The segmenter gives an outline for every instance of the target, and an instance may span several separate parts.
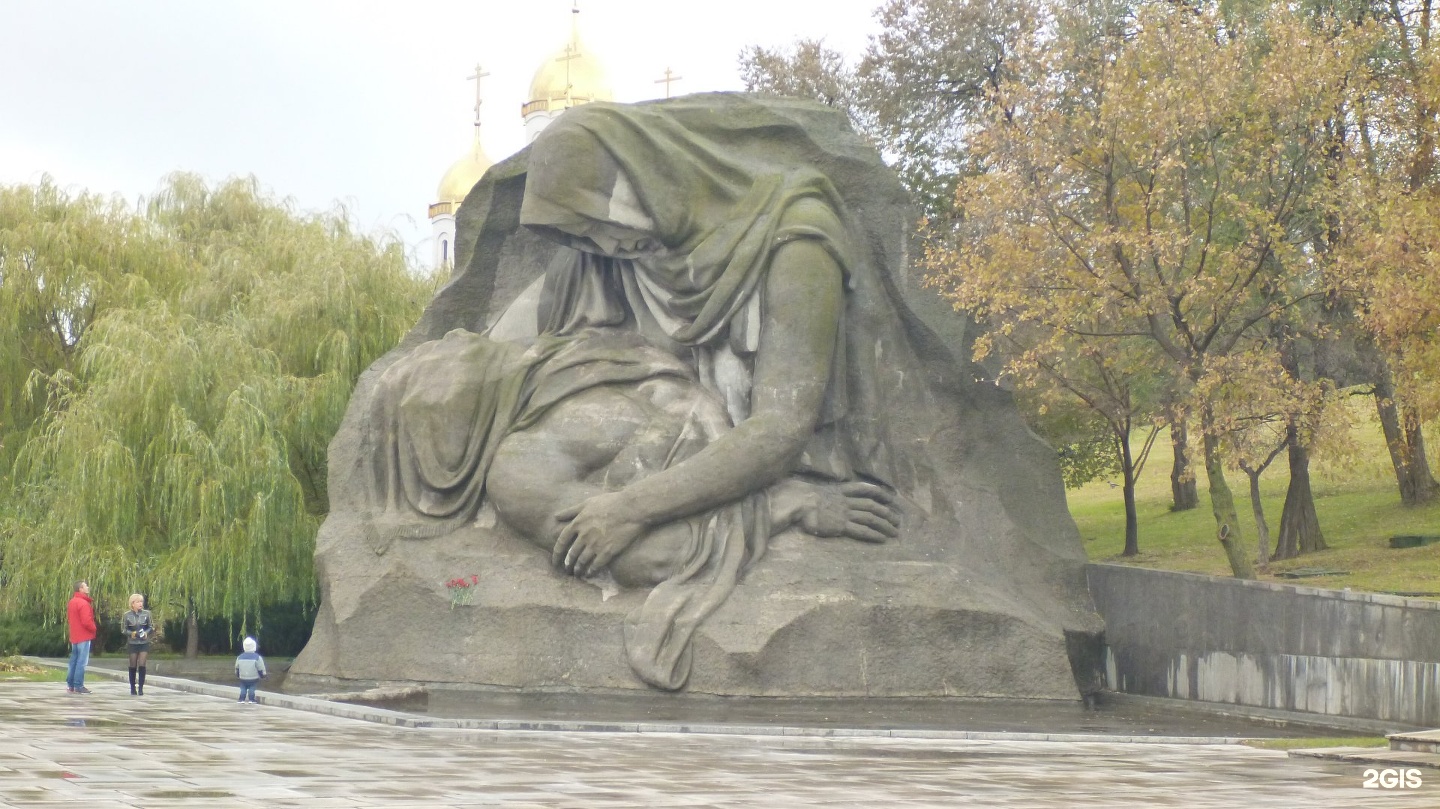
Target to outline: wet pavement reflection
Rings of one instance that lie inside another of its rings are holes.
[[[356,704],[440,718],[542,722],[583,720],[593,723],[630,723],[723,724],[797,727],[967,731],[981,733],[1097,734],[1120,736],[1267,738],[1330,737],[1353,734],[1315,725],[1271,721],[1188,709],[1173,700],[1163,704],[1110,696],[1091,708],[1078,702],[911,698],[760,698],[653,692],[630,694],[522,693],[515,690],[433,685],[420,694],[401,699],[357,700]],[[260,690],[296,694],[334,693],[343,689],[332,685],[285,680],[283,673],[262,682]],[[232,686],[229,679],[201,674],[192,679]]]
[[[629,695],[523,694],[456,689],[431,689],[423,698],[375,704],[380,707],[454,718],[554,720],[581,718],[602,722],[627,721],[791,726],[802,727],[972,731],[987,733],[1021,733],[1233,737],[1257,738],[1336,735],[1333,731],[1303,726],[1280,727],[1275,724],[1195,712],[1164,711],[1131,702],[1109,702],[1090,709],[1076,702],[998,701],[918,698],[828,699],[734,698],[663,694]]]
[[[1296,807],[1432,807],[1440,804],[1440,774],[1415,789],[1381,792],[1362,788],[1362,766],[1288,758],[1282,753],[1236,745],[835,738],[657,733],[589,733],[401,728],[265,705],[239,705],[232,699],[148,686],[145,697],[131,697],[124,683],[92,682],[93,695],[67,695],[60,683],[0,682],[0,806],[170,807],[174,806],[275,807],[395,807],[499,806],[514,807],[954,807]]]

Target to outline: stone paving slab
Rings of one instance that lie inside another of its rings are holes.
[[[475,806],[544,807],[952,807],[965,805],[1035,809],[1054,807],[1432,807],[1440,805],[1440,776],[1415,790],[1362,790],[1362,766],[1237,746],[799,736],[479,730],[464,728],[408,728],[264,705],[238,705],[231,697],[148,687],[145,697],[130,697],[124,684],[92,679],[93,695],[71,696],[57,683],[0,682],[0,807],[422,807]]]
[[[460,727],[495,730],[567,730],[591,732],[676,732],[979,739],[1094,741],[1144,741],[1164,743],[1237,743],[1245,739],[1380,734],[1406,729],[1392,724],[1354,727],[1328,719],[1317,725],[1315,715],[1270,711],[1258,717],[1234,706],[1106,693],[1100,706],[1086,707],[1076,702],[917,698],[832,699],[719,697],[691,694],[681,696],[628,693],[527,692],[436,684],[420,687],[408,686],[409,696],[395,700],[356,699],[366,691],[348,692],[345,697],[308,691],[303,683],[291,688],[285,673],[261,683],[260,701],[287,707],[415,727]],[[197,661],[166,660],[167,668],[151,667],[151,684],[209,694],[227,694],[234,686],[221,665],[234,661],[203,658]],[[125,681],[124,658],[92,658],[89,674]],[[63,670],[67,660],[29,657],[33,663]]]

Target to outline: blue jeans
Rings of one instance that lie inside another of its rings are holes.
[[[239,701],[254,701],[256,698],[256,687],[259,680],[240,680],[239,683],[240,688]]]
[[[92,641],[87,641],[71,644],[71,650],[67,670],[67,686],[72,689],[82,688],[84,683],[85,669],[88,663]]]

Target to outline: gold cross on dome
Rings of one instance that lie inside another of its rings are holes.
[[[474,74],[465,78],[475,82],[475,89],[476,93],[474,110],[476,119],[477,126],[479,123],[481,106],[483,102],[482,87],[482,79],[492,74],[484,71],[481,65],[477,63]]]

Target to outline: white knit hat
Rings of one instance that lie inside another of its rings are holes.
[[[243,641],[242,645],[245,652],[255,652],[257,648],[257,641],[252,637],[246,637]]]

